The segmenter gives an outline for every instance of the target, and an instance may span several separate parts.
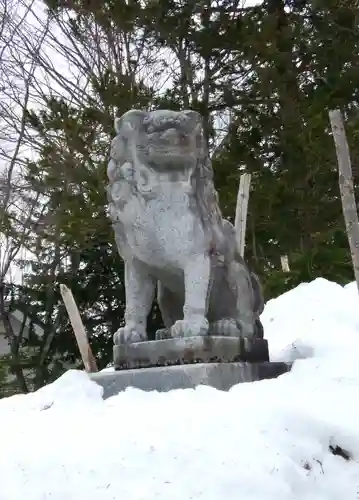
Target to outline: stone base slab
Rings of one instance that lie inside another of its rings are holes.
[[[114,345],[113,352],[115,370],[131,369],[162,366],[182,365],[200,363],[207,363],[256,362],[265,362],[269,361],[268,343],[266,339],[251,339],[234,337],[212,336],[197,336],[199,337],[178,338],[141,342],[130,344]]]
[[[106,399],[119,393],[131,387],[146,391],[168,392],[172,390],[194,388],[200,385],[210,386],[223,391],[227,391],[235,384],[275,378],[291,370],[291,364],[280,362],[265,362],[263,363],[225,363],[193,364],[178,366],[170,366],[94,373],[90,375],[91,379],[103,387],[104,391],[103,398]]]

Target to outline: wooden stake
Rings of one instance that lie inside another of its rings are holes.
[[[282,271],[286,273],[289,272],[290,272],[289,261],[288,256],[286,255],[284,255],[280,257],[281,263]]]
[[[339,109],[329,111],[329,117],[334,139],[338,164],[339,176],[339,183],[343,212],[353,265],[355,277],[359,294],[359,224],[354,192],[353,180],[349,148],[346,137],[342,116]]]
[[[88,341],[87,335],[71,290],[65,284],[60,284],[60,291],[71,322],[84,365],[86,372],[90,373],[98,371],[95,359]]]
[[[237,247],[239,252],[242,257],[244,256],[247,214],[248,207],[249,195],[251,179],[251,174],[247,173],[241,175],[239,188],[237,197],[237,201],[235,219],[235,227],[237,243]]]

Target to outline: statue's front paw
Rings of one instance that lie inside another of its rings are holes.
[[[209,326],[208,322],[206,318],[201,316],[202,317],[195,317],[176,321],[174,325],[171,328],[171,333],[172,337],[184,337],[203,336],[207,335]]]
[[[145,332],[141,332],[136,327],[128,326],[120,327],[115,333],[113,337],[113,341],[115,345],[128,344],[145,341],[147,340],[147,336]]]

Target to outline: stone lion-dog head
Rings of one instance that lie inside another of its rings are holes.
[[[156,197],[162,182],[175,184],[193,199],[192,207],[197,213],[210,236],[211,246],[216,247],[223,245],[223,222],[213,181],[213,172],[203,132],[202,119],[199,113],[191,110],[179,111],[160,110],[148,112],[137,110],[130,110],[121,117],[115,119],[115,127],[116,135],[111,144],[110,162],[108,166],[110,215],[113,221],[120,221],[122,212],[127,203],[136,198],[148,200]]]

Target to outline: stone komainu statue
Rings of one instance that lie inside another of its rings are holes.
[[[126,300],[125,323],[114,335],[115,344],[134,342],[147,340],[146,323],[157,285],[159,305],[165,325],[172,337],[181,337],[211,334],[263,338],[263,330],[259,318],[263,308],[263,300],[258,279],[251,273],[238,253],[233,225],[222,218],[214,185],[212,168],[203,134],[201,116],[193,111],[178,112],[163,110],[151,112],[131,110],[115,121],[116,136],[112,141],[108,173],[109,183],[108,190],[109,210],[119,251],[125,263],[125,278]]]

